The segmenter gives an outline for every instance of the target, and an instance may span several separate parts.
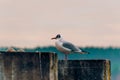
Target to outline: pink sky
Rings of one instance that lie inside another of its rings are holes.
[[[55,36],[58,33],[62,34],[63,37],[67,40],[79,46],[119,46],[120,48],[120,4],[119,6],[120,1],[118,0],[0,0],[0,46],[9,46],[26,47],[45,46],[50,45],[54,45],[54,41],[51,41],[50,38]]]

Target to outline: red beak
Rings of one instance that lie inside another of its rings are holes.
[[[55,37],[50,39],[52,39],[52,40],[57,38]]]

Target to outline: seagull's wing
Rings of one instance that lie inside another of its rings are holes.
[[[71,43],[69,42],[63,42],[62,46],[65,48],[69,49],[73,52],[82,51],[80,49]]]

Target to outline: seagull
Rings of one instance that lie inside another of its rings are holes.
[[[65,54],[65,60],[67,60],[67,58],[68,54],[73,53],[87,54],[89,53],[89,52],[84,51],[78,48],[78,47],[71,43],[66,41],[62,38],[60,34],[57,34],[56,37],[50,38],[53,39],[51,40],[56,39],[55,45],[57,49],[61,52]]]

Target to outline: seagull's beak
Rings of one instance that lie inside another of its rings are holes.
[[[55,37],[51,38],[52,40],[57,38]]]

